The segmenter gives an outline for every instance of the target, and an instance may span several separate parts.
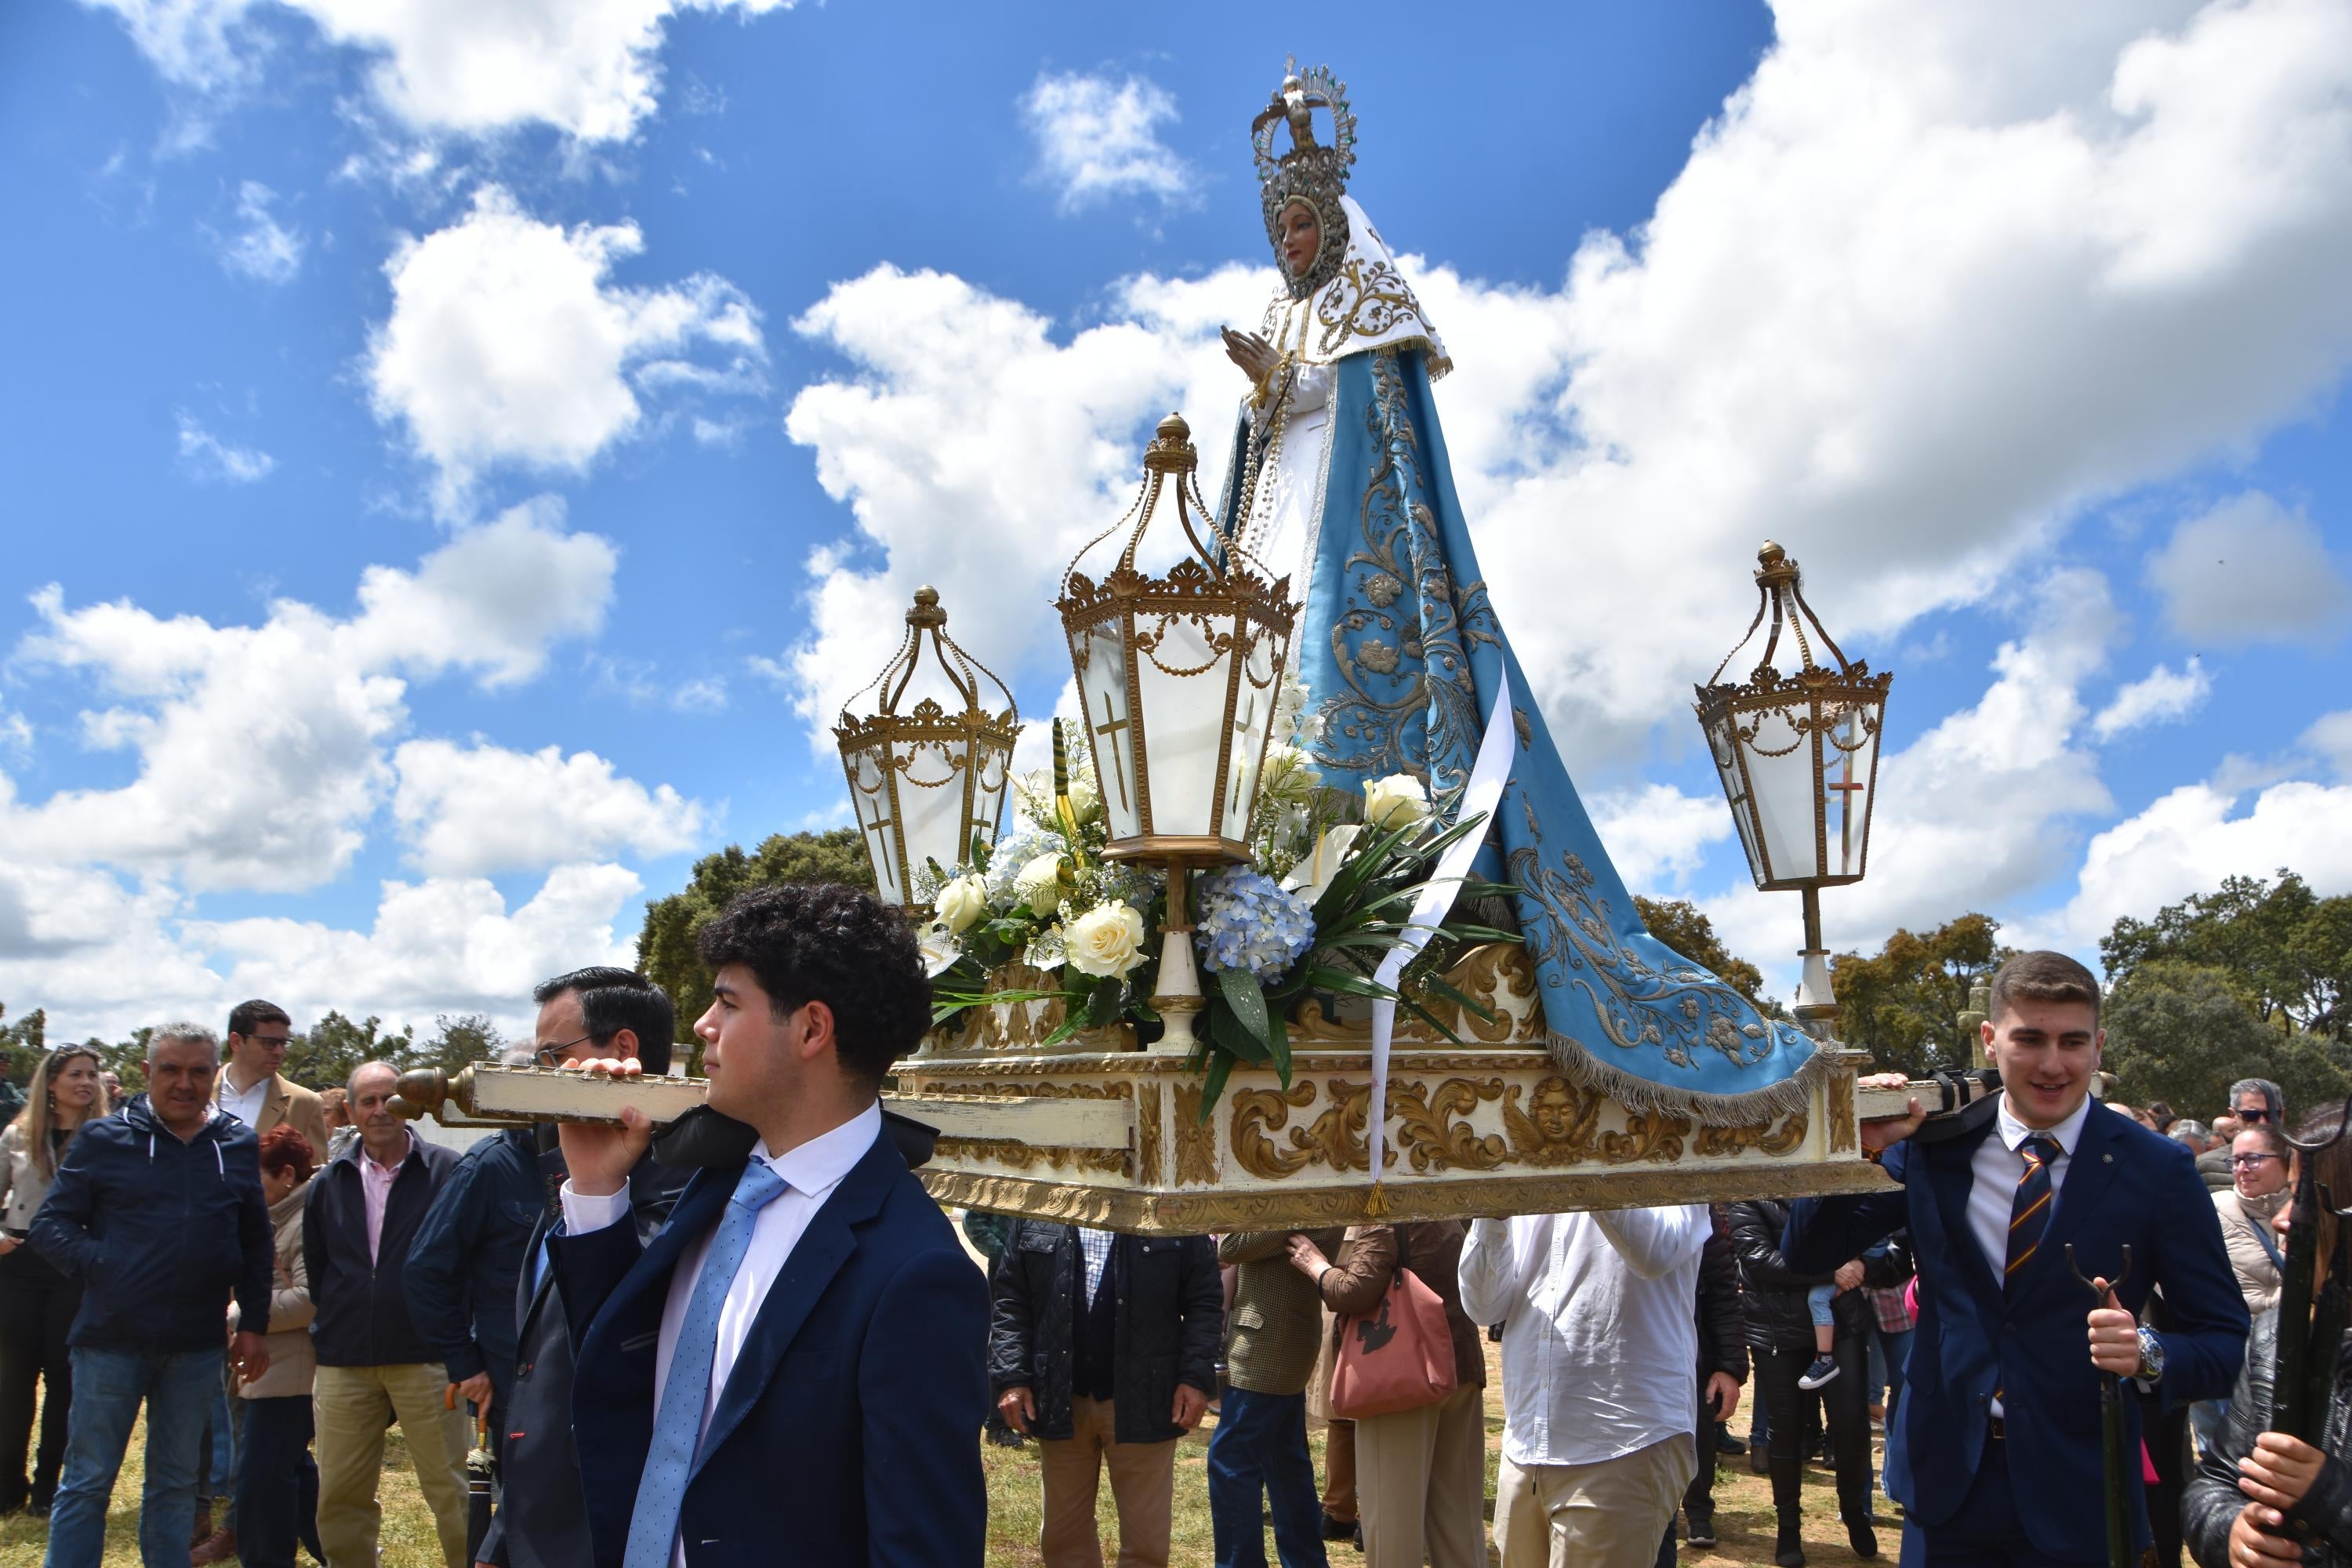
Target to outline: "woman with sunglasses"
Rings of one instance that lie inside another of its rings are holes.
[[[71,1379],[67,1338],[82,1290],[26,1245],[26,1233],[73,1137],[87,1121],[110,1110],[98,1055],[87,1046],[68,1045],[48,1053],[33,1073],[25,1107],[0,1135],[0,1515],[26,1509],[45,1516],[55,1494],[66,1444]],[[46,1381],[39,1443],[29,1483],[26,1469],[38,1384]]]
[[[2276,1214],[2288,1196],[2290,1183],[2289,1150],[2277,1127],[2264,1122],[2248,1126],[2232,1142],[2231,1158],[2233,1184],[2231,1189],[2215,1194],[2215,1205],[2232,1266],[2250,1314],[2257,1316],[2278,1304],[2284,1253],[2273,1225]]]

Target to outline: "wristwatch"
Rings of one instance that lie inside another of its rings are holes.
[[[2160,1337],[2151,1329],[2142,1324],[2137,1331],[2140,1350],[2140,1366],[2136,1377],[2142,1383],[2151,1384],[2161,1379],[2165,1364],[2165,1352]]]

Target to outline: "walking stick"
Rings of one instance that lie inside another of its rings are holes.
[[[2122,1376],[2101,1373],[2099,1378],[2108,1568],[2132,1568],[2133,1532],[2131,1529],[2126,1436],[2121,1398]],[[2113,1281],[2103,1287],[2084,1275],[2075,1262],[2074,1247],[2070,1242],[2065,1248],[2068,1266],[2077,1281],[2093,1293],[2096,1307],[2116,1302],[2115,1290],[2130,1275],[2131,1253],[2128,1245],[2122,1247],[2122,1266]]]

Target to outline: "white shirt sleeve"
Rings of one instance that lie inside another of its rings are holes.
[[[1517,1279],[1508,1224],[1499,1219],[1481,1218],[1473,1221],[1459,1260],[1458,1276],[1463,1310],[1475,1324],[1491,1324],[1507,1319],[1517,1303]]]
[[[577,1237],[612,1226],[630,1212],[630,1198],[626,1186],[619,1193],[607,1195],[589,1195],[577,1193],[568,1178],[559,1190],[566,1235]]]
[[[1593,1211],[1591,1217],[1629,1268],[1642,1279],[1655,1279],[1699,1258],[1712,1226],[1705,1205],[1676,1205],[1655,1208]]]

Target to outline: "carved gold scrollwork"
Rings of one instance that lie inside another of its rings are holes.
[[[1500,1100],[1506,1089],[1503,1079],[1449,1079],[1442,1081],[1434,1094],[1426,1094],[1423,1082],[1391,1082],[1390,1104],[1401,1123],[1394,1142],[1406,1152],[1416,1173],[1452,1169],[1494,1170],[1508,1158],[1508,1147],[1501,1135],[1478,1133],[1467,1120],[1481,1101]]]
[[[1058,1172],[1066,1168],[1126,1174],[1130,1155],[1124,1150],[1087,1150],[1058,1146],[1034,1145],[1013,1141],[940,1137],[935,1145],[938,1155],[967,1161],[988,1161],[1023,1171],[1041,1163]]]
[[[1692,1126],[1690,1120],[1660,1110],[1629,1113],[1623,1131],[1599,1132],[1601,1110],[1612,1102],[1606,1096],[1553,1075],[1538,1082],[1526,1110],[1519,1109],[1519,1086],[1507,1087],[1502,1113],[1514,1154],[1523,1163],[1544,1167],[1578,1164],[1590,1161],[1609,1164],[1680,1161]]]
[[[1319,1162],[1337,1171],[1370,1171],[1369,1143],[1366,1129],[1370,1113],[1370,1082],[1356,1083],[1335,1078],[1328,1082],[1328,1107],[1306,1128],[1291,1130],[1289,1140],[1293,1149],[1306,1152],[1308,1162]],[[1392,1142],[1383,1146],[1383,1171],[1394,1164],[1398,1152]],[[1312,1084],[1303,1084],[1308,1094],[1312,1098]],[[1308,1100],[1294,1100],[1293,1103],[1304,1106]]]
[[[1693,1152],[1701,1156],[1731,1156],[1751,1147],[1765,1154],[1778,1156],[1792,1152],[1802,1143],[1809,1129],[1809,1118],[1801,1109],[1790,1113],[1780,1122],[1777,1131],[1771,1120],[1738,1127],[1699,1127],[1694,1138]]]
[[[1830,1152],[1833,1153],[1852,1153],[1856,1148],[1857,1125],[1854,1104],[1854,1080],[1852,1071],[1837,1071],[1830,1077],[1827,1086],[1826,1129]]]
[[[1138,1109],[1137,1131],[1139,1161],[1138,1180],[1149,1186],[1157,1186],[1166,1179],[1162,1161],[1162,1136],[1161,1122],[1162,1097],[1160,1086],[1155,1081],[1138,1084],[1136,1091]]]
[[[1481,945],[1469,951],[1444,973],[1443,979],[1494,1013],[1491,1022],[1451,1001],[1430,994],[1420,998],[1429,1011],[1466,1044],[1504,1044],[1522,1035],[1521,1017],[1539,1023],[1539,1005],[1522,1008],[1517,1016],[1509,1003],[1515,999],[1533,1004],[1537,996],[1535,967],[1524,946],[1496,942]]]
[[[1181,1083],[1173,1089],[1177,1185],[1213,1184],[1220,1180],[1213,1127],[1202,1119],[1202,1086],[1197,1083]]]
[[[1315,1161],[1313,1151],[1286,1152],[1275,1143],[1269,1134],[1280,1131],[1287,1123],[1291,1108],[1305,1108],[1317,1096],[1314,1083],[1301,1080],[1286,1091],[1249,1089],[1234,1096],[1231,1138],[1234,1158],[1247,1172],[1263,1179],[1275,1180],[1289,1176]],[[1294,1130],[1294,1143],[1300,1135]]]

